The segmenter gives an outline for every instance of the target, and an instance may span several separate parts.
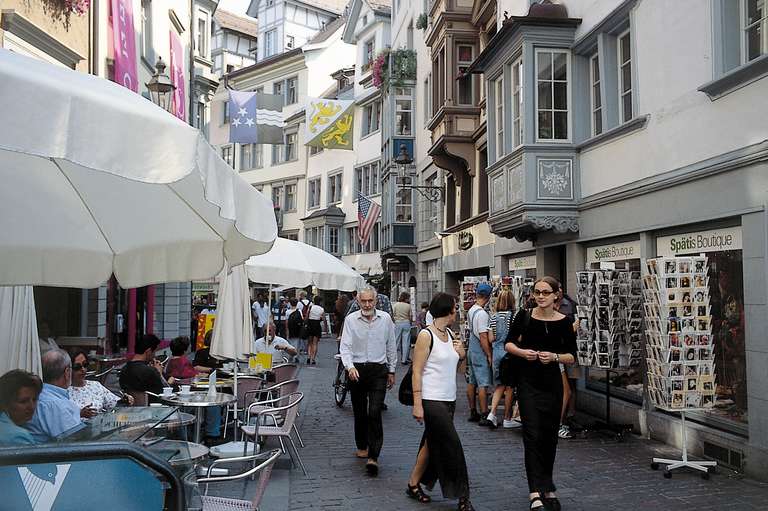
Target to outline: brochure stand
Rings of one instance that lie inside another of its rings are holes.
[[[652,458],[651,469],[658,470],[661,464],[667,465],[664,469],[664,478],[672,478],[672,470],[684,468],[690,468],[695,470],[701,472],[701,477],[706,480],[709,479],[710,471],[716,471],[717,461],[693,461],[688,459],[687,446],[687,439],[685,418],[686,412],[681,410],[682,446],[682,459],[678,460],[674,460],[661,458]]]
[[[627,432],[631,432],[633,428],[631,424],[613,424],[611,421],[611,374],[619,375],[619,372],[611,369],[606,369],[606,383],[605,387],[606,397],[606,417],[605,422],[597,421],[585,429],[586,432],[596,432],[612,436],[618,441],[623,441]]]

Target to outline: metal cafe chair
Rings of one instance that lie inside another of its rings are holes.
[[[250,391],[246,393],[245,400],[246,406],[249,406],[257,401],[251,398],[261,395],[265,395],[265,399],[269,400],[273,400],[277,398],[283,397],[298,391],[300,382],[296,379],[292,379],[271,386],[263,389]],[[293,429],[301,447],[305,447],[304,443],[294,421]],[[250,413],[254,413],[259,409],[264,407],[255,406]],[[278,415],[279,423],[283,418],[284,414]],[[297,416],[300,414],[297,411]]]
[[[255,402],[249,406],[246,418],[246,424],[240,427],[243,436],[254,437],[253,448],[255,453],[257,441],[260,437],[277,437],[283,451],[288,453],[295,465],[297,461],[305,476],[309,476],[291,435],[298,410],[298,406],[304,397],[300,391],[271,400]],[[278,423],[278,416],[284,413],[282,424]],[[288,449],[284,439],[288,441],[293,450]],[[247,450],[247,441],[243,450]]]
[[[280,448],[267,452],[234,458],[222,458],[214,460],[207,469],[207,476],[197,479],[198,484],[205,484],[205,490],[201,498],[203,511],[257,511],[266,489],[275,463],[282,454]],[[208,490],[209,484],[240,480],[255,476],[259,475],[255,493],[250,501],[223,497],[208,496]],[[237,462],[253,464],[252,468],[241,473],[216,476],[211,475],[216,466]],[[256,464],[260,459],[262,463]]]
[[[252,376],[241,376],[238,378],[237,401],[238,416],[244,412],[245,407],[249,404],[247,399],[248,395],[261,389],[264,381],[260,378]],[[240,418],[234,415],[235,406],[233,404],[227,406],[224,418],[224,429],[223,436],[226,438],[228,427],[230,423],[235,423],[235,428],[237,428]]]

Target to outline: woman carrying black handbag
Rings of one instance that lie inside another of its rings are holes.
[[[465,351],[461,342],[454,338],[448,327],[455,321],[456,309],[456,297],[443,293],[437,293],[431,302],[429,310],[434,318],[433,324],[419,332],[413,354],[412,375],[413,417],[425,426],[416,462],[409,479],[406,494],[422,503],[430,502],[431,498],[422,491],[421,483],[431,490],[439,479],[443,497],[459,500],[458,511],[474,511],[469,498],[469,484],[466,463],[462,445],[453,423],[456,401],[456,371],[459,361],[465,357]]]
[[[525,451],[525,465],[529,488],[530,510],[560,511],[560,504],[555,494],[556,489],[552,476],[557,447],[563,392],[563,387],[559,364],[571,365],[576,361],[576,340],[571,321],[564,315],[556,311],[554,306],[560,286],[558,281],[551,277],[543,277],[535,283],[533,293],[537,306],[528,314],[518,314],[513,322],[505,344],[506,351],[517,358],[517,393],[521,418],[523,425],[523,440]]]

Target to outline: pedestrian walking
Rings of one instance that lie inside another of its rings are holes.
[[[491,373],[492,357],[491,346],[489,340],[489,329],[490,317],[484,308],[489,301],[492,290],[490,284],[483,282],[476,287],[476,299],[475,303],[468,312],[469,328],[469,339],[467,356],[469,372],[469,382],[467,386],[467,395],[470,412],[469,422],[477,422],[484,427],[490,424],[486,416],[488,412],[487,389],[491,384],[492,377]],[[479,401],[481,414],[476,410],[476,401]]]
[[[316,365],[316,361],[319,339],[322,334],[322,329],[321,322],[324,316],[325,312],[324,308],[321,306],[322,300],[320,296],[315,296],[313,304],[309,305],[309,311],[306,315],[309,335],[308,342],[308,364]]]
[[[422,302],[420,306],[421,310],[417,316],[416,321],[416,325],[419,332],[428,326],[426,319],[428,312],[429,304],[426,302]]]
[[[513,389],[502,381],[500,373],[500,361],[506,355],[505,346],[506,339],[513,320],[515,307],[515,300],[511,291],[504,290],[499,293],[496,304],[496,312],[492,315],[489,326],[489,340],[492,344],[493,372],[493,382],[496,386],[493,394],[490,408],[487,418],[492,429],[497,429],[499,422],[495,414],[502,397],[505,398],[504,418],[503,422],[505,428],[520,427],[520,422],[513,420]]]
[[[299,362],[299,354],[306,353],[307,345],[307,340],[301,338],[301,332],[304,325],[304,320],[301,311],[297,308],[298,301],[295,297],[290,300],[290,308],[287,312],[287,321],[286,323],[288,335],[288,342],[292,345],[296,347],[297,351],[296,361]]]
[[[563,383],[563,397],[560,421],[560,427],[558,431],[558,437],[562,439],[567,439],[572,438],[570,427],[566,422],[566,415],[571,406],[571,402],[575,400],[575,396],[570,385],[568,371],[571,369],[576,369],[576,363],[570,366],[566,366],[560,363],[561,378]],[[562,285],[560,283],[560,290],[557,295],[554,308],[572,322],[575,333],[578,328],[578,321],[576,318],[576,302],[563,292]]]
[[[455,321],[456,309],[456,298],[445,293],[437,293],[430,304],[430,310],[434,318],[433,324],[419,333],[414,349],[412,382],[414,403],[412,414],[417,421],[425,425],[416,461],[409,478],[406,494],[422,503],[430,502],[431,498],[422,491],[421,484],[431,490],[438,480],[444,497],[459,500],[458,511],[472,511],[473,507],[469,499],[469,481],[463,448],[453,422],[456,403],[456,372],[459,361],[465,357],[465,350],[460,340],[456,340],[448,328]]]
[[[515,317],[506,342],[506,350],[515,357],[518,376],[517,392],[522,423],[526,471],[529,489],[530,508],[554,511],[561,509],[555,493],[556,489],[552,476],[557,447],[563,392],[563,385],[559,364],[571,365],[576,361],[576,342],[572,322],[564,315],[555,310],[554,306],[560,286],[558,281],[551,277],[543,277],[535,283],[533,293],[537,305],[529,312],[523,311]]]
[[[356,457],[367,458],[366,471],[371,476],[376,476],[379,470],[378,459],[383,442],[382,407],[386,391],[393,386],[397,358],[394,325],[389,315],[375,308],[377,292],[371,287],[367,287],[358,292],[357,299],[362,309],[348,315],[345,320],[340,346],[341,360],[348,374],[354,417],[354,431],[357,450]]]
[[[399,360],[401,360],[403,365],[407,365],[410,361],[409,357],[410,353],[410,346],[412,319],[412,315],[410,303],[410,295],[406,292],[402,292],[399,296],[398,301],[393,305],[393,309],[396,337],[399,349]]]

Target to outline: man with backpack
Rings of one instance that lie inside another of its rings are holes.
[[[307,345],[307,338],[302,338],[302,335],[306,330],[305,320],[301,311],[298,307],[298,301],[295,297],[290,300],[291,308],[286,312],[287,316],[288,342],[297,348],[298,354],[304,353],[306,353]],[[296,359],[298,362],[298,355]]]

